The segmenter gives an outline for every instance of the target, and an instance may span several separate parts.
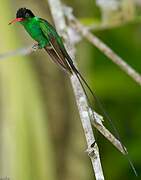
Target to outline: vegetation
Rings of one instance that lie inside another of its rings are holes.
[[[0,60],[0,139],[1,145],[0,150],[0,177],[8,177],[12,180],[41,180],[45,179],[54,180],[63,180],[94,179],[91,164],[85,151],[87,149],[81,125],[75,100],[68,76],[61,71],[51,62],[44,50],[33,53],[28,56],[18,56]],[[141,113],[140,108],[141,104],[141,100],[140,86],[114,64],[101,52],[84,38],[77,46],[77,62],[80,70],[102,101],[106,110],[113,120],[121,135],[123,141],[126,145],[139,175],[141,177],[141,160],[140,155],[141,149],[140,142],[141,136],[140,132],[141,120],[140,122]],[[141,73],[140,59],[141,57],[141,32],[140,17],[141,7],[136,5],[133,1],[122,0],[119,8],[115,10],[111,9],[103,9],[100,5],[96,5],[96,1],[85,0],[77,1],[73,1],[65,0],[64,3],[72,7],[74,11],[75,16],[85,25],[92,28],[92,32],[109,46],[113,50],[137,71]],[[48,3],[44,0],[36,1],[31,0],[22,2],[15,0],[14,5],[12,0],[5,0],[0,7],[0,30],[1,38],[0,55],[27,45],[33,44],[32,40],[25,32],[20,25],[8,26],[8,23],[15,15],[16,10],[20,7],[27,7],[31,9],[38,15],[52,21]],[[106,140],[96,131],[96,138],[99,146],[102,164],[104,170],[105,178],[109,180],[132,179],[136,178],[132,172],[126,159]],[[104,124],[110,129],[112,129],[110,124],[105,120]],[[100,114],[96,104],[93,104]]]

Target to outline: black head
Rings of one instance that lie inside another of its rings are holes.
[[[22,8],[18,9],[18,10],[16,14],[16,18],[23,18],[23,19],[35,17],[35,16],[31,10],[25,8]]]

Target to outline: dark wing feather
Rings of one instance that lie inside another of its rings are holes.
[[[43,19],[40,23],[40,26],[42,31],[45,37],[49,39],[49,45],[45,47],[45,49],[50,56],[54,62],[66,71],[72,73],[71,67],[69,65],[69,63],[68,63],[66,58],[62,52],[61,47],[62,45],[63,47],[63,42],[60,41],[62,41],[60,36],[57,33],[54,27],[48,23],[48,22],[44,20],[43,22]]]
[[[54,50],[54,48],[53,50],[51,46],[48,47],[47,45],[44,49],[45,49],[55,64],[56,64],[62,69],[66,71],[66,67],[60,58],[59,56],[58,58],[58,56]]]

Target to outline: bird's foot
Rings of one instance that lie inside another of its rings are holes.
[[[32,47],[32,49],[36,51],[38,48],[39,50],[39,44],[34,44]]]

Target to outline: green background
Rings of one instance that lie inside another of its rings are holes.
[[[40,50],[28,56],[21,56],[9,58],[0,61],[0,159],[0,177],[8,177],[12,180],[42,180],[46,179],[53,180],[77,180],[94,179],[91,163],[85,151],[87,148],[73,93],[68,76],[58,69],[50,60],[44,50]],[[80,70],[102,101],[106,110],[111,117],[120,133],[122,139],[128,149],[131,158],[137,170],[140,180],[141,174],[141,135],[140,131],[141,123],[141,99],[140,86],[136,83],[106,57],[96,48],[83,38],[82,40],[76,47],[76,59]],[[131,0],[131,4],[125,2],[123,9],[121,8],[116,12],[112,12],[107,18],[105,22],[102,21],[102,11],[96,5],[94,0],[71,1],[67,0],[63,2],[73,7],[74,13],[79,20],[86,25],[94,23],[100,28],[93,32],[136,70],[141,73],[141,38],[140,7],[135,7]],[[27,7],[33,10],[37,15],[47,19],[52,22],[51,16],[48,4],[46,0],[30,0],[20,1],[4,0],[0,7],[0,31],[1,37],[0,50],[0,54],[11,51],[24,46],[33,44],[33,41],[20,25],[8,26],[8,22],[15,17],[16,10],[20,7]],[[95,132],[100,151],[102,165],[106,179],[110,180],[131,179],[137,179],[133,173],[126,158],[122,155],[104,138],[97,132]],[[105,126],[109,128],[114,133],[109,123],[105,120]],[[107,29],[100,29],[102,22],[106,24]],[[120,21],[118,26],[112,28],[110,27]],[[98,109],[94,102],[95,109]]]

